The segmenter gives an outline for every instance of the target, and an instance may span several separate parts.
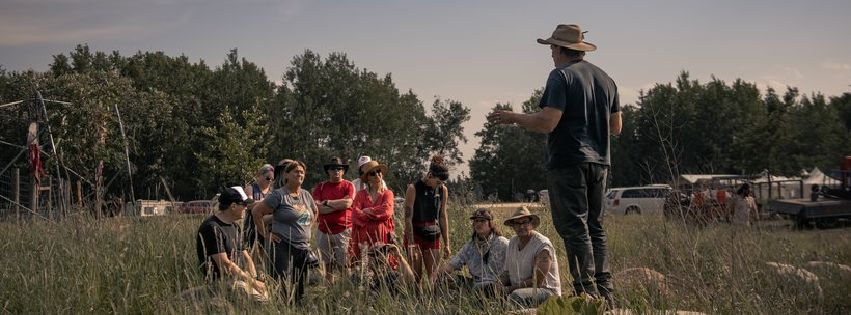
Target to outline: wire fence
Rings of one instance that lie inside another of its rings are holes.
[[[87,212],[91,210],[91,205],[86,201],[91,199],[93,193],[88,185],[83,185],[81,181],[77,181],[49,176],[42,177],[39,184],[35,185],[35,180],[29,169],[9,168],[8,170],[0,174],[0,220],[11,221],[30,220],[36,218],[51,220],[57,220],[71,214]]]

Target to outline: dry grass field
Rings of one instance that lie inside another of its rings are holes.
[[[319,283],[310,287],[303,307],[295,308],[285,307],[275,295],[271,304],[261,305],[213,299],[188,301],[179,298],[180,291],[204,283],[195,267],[194,234],[203,216],[168,216],[151,218],[114,218],[95,221],[88,218],[69,218],[60,222],[31,221],[24,224],[0,223],[0,312],[15,314],[146,313],[248,313],[399,314],[499,314],[511,310],[502,303],[480,304],[473,296],[463,292],[433,293],[402,292],[397,294],[364,292],[345,280],[329,287]],[[851,273],[827,264],[807,264],[812,261],[851,264],[851,229],[795,231],[784,221],[762,222],[754,227],[741,229],[722,223],[699,228],[648,216],[607,216],[606,222],[616,289],[616,306],[650,314],[658,310],[688,310],[714,314],[851,314]],[[452,248],[457,250],[471,234],[467,217],[474,207],[453,205],[450,210]],[[544,219],[539,231],[550,237],[559,251],[559,263],[564,288],[570,288],[563,243],[554,231],[547,208],[533,207]],[[507,216],[515,205],[492,205],[499,218]],[[767,261],[795,266],[772,265]]]

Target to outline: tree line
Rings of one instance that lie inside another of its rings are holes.
[[[642,91],[636,104],[622,104],[624,124],[622,134],[611,139],[612,151],[609,186],[620,187],[670,182],[677,176],[688,173],[753,175],[767,170],[774,175],[799,176],[802,170],[818,167],[824,170],[837,169],[842,157],[851,154],[851,93],[828,97],[820,93],[805,95],[792,86],[780,93],[769,87],[763,94],[755,84],[739,79],[728,83],[713,77],[709,82],[701,83],[690,78],[688,72],[682,72],[674,83],[657,84],[647,91]],[[482,194],[505,200],[515,199],[518,191],[546,189],[544,163],[545,135],[528,132],[519,128],[487,123],[477,135],[483,139],[470,162],[471,177]],[[541,95],[540,89],[519,107],[523,112],[536,111]],[[497,104],[493,109],[512,109],[511,104]]]
[[[172,57],[160,52],[139,52],[131,56],[90,51],[88,45],[79,45],[67,55],[55,55],[48,71],[6,71],[0,67],[0,104],[21,100],[31,100],[36,90],[46,98],[68,103],[46,103],[47,117],[35,115],[33,100],[0,110],[1,136],[7,149],[0,151],[0,161],[27,170],[28,163],[12,145],[25,145],[28,121],[39,120],[43,126],[50,125],[56,141],[57,157],[52,156],[44,129],[40,135],[47,170],[57,163],[93,184],[99,163],[103,161],[103,173],[109,184],[106,188],[113,196],[128,196],[130,182],[125,159],[125,143],[128,147],[136,199],[165,197],[164,182],[175,198],[184,200],[209,198],[222,187],[250,182],[254,172],[264,163],[276,164],[282,158],[302,159],[308,166],[306,188],[323,179],[322,165],[335,155],[352,161],[363,153],[391,166],[386,180],[393,189],[399,191],[422,171],[430,154],[443,154],[452,165],[463,161],[457,144],[468,141],[463,134],[463,125],[469,118],[469,109],[459,101],[437,98],[427,106],[413,91],[399,91],[389,74],[383,75],[357,67],[342,53],[332,53],[325,58],[308,50],[293,58],[282,75],[282,83],[277,85],[253,62],[240,58],[236,49],[229,52],[220,66],[210,67],[202,60],[194,63],[185,56]],[[119,112],[127,137],[121,136],[118,120]],[[348,178],[357,175],[353,167]],[[61,171],[60,176],[74,176]]]
[[[87,45],[79,45],[70,53],[55,55],[48,71],[8,71],[0,67],[0,104],[31,99],[37,90],[46,98],[68,102],[46,104],[48,117],[41,117],[31,100],[17,107],[0,109],[1,137],[7,149],[0,150],[0,162],[27,169],[27,162],[12,145],[25,143],[27,122],[36,119],[51,127],[59,156],[51,157],[44,132],[40,135],[48,171],[58,163],[91,184],[101,160],[105,178],[113,179],[106,189],[115,196],[126,196],[130,186],[124,151],[127,145],[136,198],[156,198],[164,196],[163,182],[177,200],[208,198],[223,186],[246,183],[259,166],[286,158],[302,159],[308,166],[307,188],[325,177],[320,168],[332,155],[353,160],[364,153],[391,166],[386,181],[397,192],[419,176],[430,154],[443,154],[453,166],[465,161],[457,146],[466,141],[463,124],[470,119],[470,110],[457,100],[436,98],[428,105],[411,90],[399,91],[389,74],[382,75],[356,66],[344,53],[332,53],[325,57],[308,50],[294,57],[283,71],[280,85],[271,81],[263,69],[231,50],[220,65],[211,67],[202,60],[194,62],[185,56],[172,57],[160,52],[138,52],[130,56],[91,51]],[[804,95],[792,86],[781,92],[771,89],[761,92],[755,84],[738,79],[730,83],[714,78],[702,84],[684,72],[672,83],[659,84],[642,93],[635,104],[622,104],[624,123],[622,135],[613,138],[610,186],[629,186],[665,182],[682,173],[754,174],[766,170],[782,175],[798,175],[803,168],[835,169],[841,156],[851,155],[851,93],[828,97],[819,93]],[[546,136],[509,126],[498,126],[488,122],[476,134],[482,141],[469,161],[470,173],[451,181],[451,190],[479,198],[514,199],[527,190],[546,189],[544,160]],[[517,109],[526,112],[537,111],[542,91],[536,90]],[[120,113],[127,137],[121,137],[116,108]],[[513,109],[513,103],[494,104],[493,109]],[[347,177],[357,176],[353,167]],[[73,177],[67,171],[59,176]]]

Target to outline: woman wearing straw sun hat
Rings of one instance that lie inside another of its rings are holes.
[[[352,234],[349,247],[351,262],[356,262],[360,260],[361,251],[376,243],[393,243],[394,227],[393,219],[394,209],[394,193],[384,185],[383,176],[388,170],[387,166],[373,160],[364,164],[361,168],[364,172],[359,179],[366,184],[366,189],[357,192],[352,205]]]
[[[505,287],[505,292],[509,294],[509,301],[524,307],[535,307],[550,297],[562,295],[555,249],[548,238],[535,230],[540,224],[539,216],[530,212],[528,208],[524,206],[516,209],[513,215],[504,221],[504,225],[510,226],[517,234],[510,239],[506,255],[504,269],[500,277],[500,281]]]

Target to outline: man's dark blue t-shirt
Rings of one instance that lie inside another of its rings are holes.
[[[619,99],[615,83],[603,70],[584,60],[566,64],[550,72],[539,106],[540,108],[551,107],[560,110],[563,114],[555,129],[547,137],[547,159],[546,164],[548,169],[556,169],[583,163],[610,164],[609,143],[609,125],[610,115],[620,111]]]

